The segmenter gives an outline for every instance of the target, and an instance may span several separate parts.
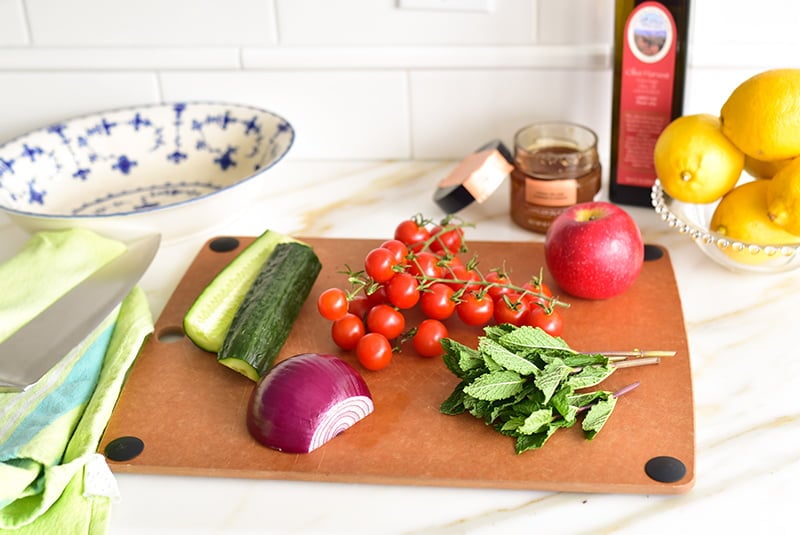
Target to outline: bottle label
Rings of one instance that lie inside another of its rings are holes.
[[[628,18],[623,35],[621,79],[619,136],[617,163],[617,184],[650,188],[656,179],[653,161],[653,150],[659,135],[672,119],[671,115],[675,72],[677,37],[676,24],[670,12],[658,2],[644,2],[635,8]]]

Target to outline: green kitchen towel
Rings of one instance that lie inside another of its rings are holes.
[[[104,533],[107,529],[110,506],[116,491],[116,484],[104,459],[96,450],[128,371],[148,334],[152,332],[153,320],[144,292],[137,286],[107,319],[30,389],[21,393],[0,393],[0,533]],[[13,276],[0,278],[0,296],[4,295],[8,285],[13,283],[28,288],[27,294],[17,288],[14,292],[24,303],[24,319],[16,320],[12,312],[15,304],[7,298],[2,301],[2,316],[15,325],[6,328],[8,336],[53,301],[53,292],[60,295],[124,250],[124,245],[85,231],[43,232],[33,237],[21,253],[0,267],[0,273]],[[36,282],[44,278],[59,278],[42,289]],[[59,266],[71,266],[62,271]]]

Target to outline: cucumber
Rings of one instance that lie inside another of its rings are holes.
[[[311,246],[295,241],[277,245],[250,288],[235,315],[217,357],[218,362],[240,373],[256,382],[271,369],[279,352],[287,340],[296,319],[314,284],[321,269],[321,263]]]
[[[184,316],[183,325],[184,332],[191,341],[200,348],[213,353],[219,353],[235,314],[261,269],[278,244],[297,241],[289,237],[273,231],[267,230],[259,236],[225,267],[200,294]]]

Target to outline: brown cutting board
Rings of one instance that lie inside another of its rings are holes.
[[[361,370],[374,398],[375,412],[311,454],[287,454],[265,448],[249,436],[245,423],[246,405],[255,383],[217,363],[214,355],[196,348],[181,332],[182,316],[205,285],[253,238],[241,237],[238,248],[225,252],[212,251],[212,239],[203,247],[172,295],[129,375],[98,451],[119,437],[138,437],[145,445],[141,453],[130,461],[110,463],[115,472],[366,483],[593,492],[678,494],[689,490],[694,482],[694,421],[690,361],[680,300],[669,256],[662,247],[648,246],[658,259],[648,260],[632,289],[610,300],[592,301],[563,297],[571,306],[562,312],[565,322],[564,338],[574,349],[592,351],[647,349],[675,350],[678,354],[655,365],[617,370],[601,387],[613,391],[637,380],[640,387],[620,398],[608,423],[594,440],[586,441],[578,427],[558,431],[542,449],[515,455],[513,439],[500,435],[469,415],[445,416],[437,409],[458,382],[439,359],[419,358],[411,347],[394,356],[391,366],[377,373]],[[329,323],[316,313],[316,298],[324,288],[346,285],[343,265],[358,266],[376,240],[308,239],[324,267],[278,359],[304,352],[333,352],[358,367],[353,355],[339,350],[330,339]],[[537,275],[544,264],[542,243],[470,242],[470,250],[479,256],[483,270],[506,263],[516,281]],[[679,460],[687,469],[684,477],[669,483],[655,481],[644,472],[649,460],[664,456]],[[473,346],[481,332],[452,318],[447,322],[452,338]],[[407,318],[412,325],[421,318],[412,314]],[[545,270],[545,281],[558,290]]]

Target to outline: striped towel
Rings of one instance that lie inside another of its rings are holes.
[[[110,507],[116,491],[115,482],[103,458],[96,450],[127,373],[147,336],[154,327],[146,297],[140,288],[135,288],[109,317],[31,388],[21,393],[0,393],[0,533],[104,533],[107,529]],[[0,335],[7,337],[80,281],[123,251],[124,245],[86,231],[72,230],[40,233],[33,237],[20,253],[0,267],[0,310],[4,331]],[[36,282],[48,279],[45,287]],[[15,295],[20,306],[9,297]]]

